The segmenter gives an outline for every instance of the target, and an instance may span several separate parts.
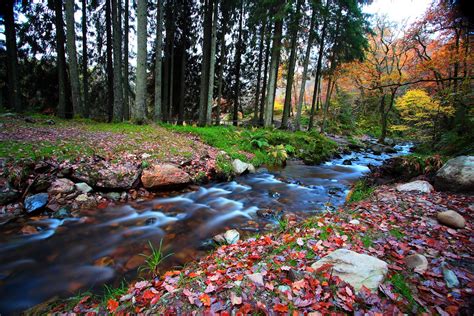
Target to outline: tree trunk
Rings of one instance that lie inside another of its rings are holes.
[[[66,106],[67,100],[67,95],[66,91],[67,87],[66,68],[66,62],[64,44],[65,44],[64,25],[62,11],[62,0],[55,0],[55,15],[56,37],[57,60],[58,76],[58,102],[57,113],[60,118],[72,117],[71,116],[72,113],[68,113]]]
[[[301,0],[297,0],[296,9],[292,21],[292,25],[290,25],[291,33],[291,46],[289,63],[287,75],[286,90],[284,104],[283,112],[282,116],[281,129],[287,129],[291,106],[292,91],[294,76],[295,67],[296,61],[296,47],[298,40],[299,19],[298,17],[301,4]]]
[[[111,4],[111,0],[106,0],[105,6],[106,14],[106,55],[107,63],[106,61],[107,83],[107,109],[108,121],[111,122],[113,118],[113,106],[114,102],[113,85],[114,85],[113,78],[113,71],[112,48],[112,25]]]
[[[130,120],[130,108],[129,85],[129,8],[129,0],[125,0],[124,9],[124,36],[123,45],[124,43],[123,51],[124,55],[123,56],[123,94],[124,98],[123,109],[123,119],[126,121]]]
[[[238,127],[238,112],[239,108],[240,88],[240,77],[241,67],[242,45],[242,39],[243,17],[244,14],[243,9],[243,0],[241,0],[240,5],[241,6],[240,11],[239,24],[238,37],[238,41],[236,49],[235,60],[235,86],[234,97],[233,120],[233,125]]]
[[[209,84],[207,102],[206,125],[210,125],[212,123],[211,119],[212,115],[212,109],[214,86],[215,73],[216,51],[217,28],[218,20],[218,6],[219,0],[214,0],[213,16],[211,42],[210,60],[209,71]]]
[[[5,0],[5,13],[4,20],[6,41],[7,55],[7,66],[8,94],[9,104],[11,108],[18,112],[22,112],[23,110],[21,102],[19,93],[18,80],[18,64],[17,53],[16,34],[14,16],[14,0]]]
[[[89,117],[88,91],[88,63],[87,40],[87,0],[82,0],[82,44],[83,54],[82,58],[83,86],[83,114],[85,118]]]
[[[178,119],[177,124],[179,125],[183,125],[184,119],[184,107],[185,95],[186,63],[186,42],[184,38],[181,39],[182,43],[181,45],[182,47],[181,63],[180,82],[180,91],[179,95],[178,114]],[[187,35],[187,30],[184,30],[183,33]]]
[[[313,93],[312,103],[310,113],[310,118],[309,122],[308,131],[311,131],[314,125],[314,115],[315,105],[317,101],[319,89],[318,89],[320,82],[322,63],[324,48],[325,39],[326,35],[326,30],[328,21],[327,16],[324,20],[321,35],[320,45],[318,54],[317,67],[316,71],[314,88]]]
[[[157,33],[156,38],[155,65],[155,82],[154,89],[155,93],[154,100],[154,121],[158,122],[162,120],[162,90],[161,92],[162,86],[162,33],[163,15],[163,11],[162,0],[157,0],[157,27],[156,31]]]
[[[258,60],[257,81],[255,98],[254,113],[254,125],[258,125],[259,106],[260,94],[261,70],[262,72],[262,62],[264,46],[264,42],[266,26],[265,20],[262,24],[260,32],[260,36],[259,51]]]
[[[297,131],[300,130],[301,125],[301,121],[302,109],[304,99],[307,74],[311,51],[311,49],[315,34],[315,31],[313,30],[316,19],[316,11],[317,10],[313,9],[310,25],[307,48],[306,49],[305,58],[304,62],[303,69],[301,84],[299,97],[297,105],[296,123],[295,128]]]
[[[222,16],[223,14],[222,23],[222,28],[219,41],[220,41],[220,59],[219,63],[218,84],[217,98],[216,119],[216,125],[220,125],[221,105],[222,94],[223,82],[223,72],[225,64],[225,39],[227,20],[226,21],[227,16],[227,12],[222,5]]]
[[[276,82],[278,71],[278,63],[279,59],[283,24],[281,18],[276,19],[274,26],[273,39],[271,53],[271,57],[269,73],[268,84],[265,101],[264,120],[264,127],[270,127],[272,124],[273,113],[274,97],[276,89]]]
[[[323,119],[320,132],[325,134],[328,111],[330,103],[331,96],[335,81],[332,75],[329,76],[327,87],[326,98],[323,110]]]
[[[267,85],[268,65],[270,53],[270,48],[271,32],[270,32],[266,34],[266,44],[265,53],[264,70],[264,74],[262,88],[262,95],[260,99],[259,112],[259,126],[263,126],[264,124],[264,118],[265,100]],[[270,23],[269,20],[268,23]]]
[[[145,118],[146,104],[146,78],[147,38],[147,2],[139,0],[137,8],[137,52],[136,91],[135,109],[132,114],[132,120],[137,123],[142,124]]]
[[[207,117],[207,106],[209,83],[209,75],[210,57],[211,43],[212,21],[212,0],[205,0],[204,9],[204,25],[203,46],[201,70],[200,96],[199,111],[199,125],[203,127],[206,123]]]
[[[113,45],[114,67],[113,71],[114,77],[114,96],[113,117],[113,121],[118,122],[123,121],[123,94],[121,64],[121,36],[119,8],[118,2],[119,0],[112,0],[113,39]]]
[[[66,35],[67,37],[66,46],[68,53],[68,61],[70,73],[70,78],[72,97],[73,111],[75,115],[79,114],[80,115],[84,113],[81,111],[82,105],[79,78],[79,73],[78,69],[75,33],[75,24],[74,15],[75,11],[74,4],[74,0],[66,0],[65,4],[66,20]]]

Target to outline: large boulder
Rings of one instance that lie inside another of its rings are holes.
[[[148,189],[152,189],[181,186],[189,184],[191,181],[191,177],[187,173],[176,166],[169,164],[157,164],[148,169],[145,169],[142,174],[141,179],[144,187]]]
[[[79,182],[85,182],[90,186],[98,189],[113,190],[127,190],[133,187],[140,175],[140,170],[137,165],[130,163],[121,163],[113,164],[105,161],[101,161],[96,163],[83,163],[76,167],[71,177]]]
[[[424,193],[429,193],[433,191],[434,189],[432,185],[429,182],[421,180],[417,180],[412,182],[397,185],[396,190],[402,192],[407,192],[416,191]]]
[[[233,170],[236,175],[241,175],[245,173],[255,173],[255,167],[251,164],[240,161],[242,160],[236,159],[232,162],[232,164]]]
[[[344,249],[341,248],[332,252],[325,257],[314,263],[311,267],[316,270],[326,264],[332,265],[332,274],[340,278],[353,286],[356,291],[359,291],[363,285],[364,286],[372,291],[377,291],[378,287],[382,282],[388,271],[387,263],[372,256],[357,253],[350,250]]]
[[[235,244],[239,241],[240,237],[240,235],[238,231],[234,229],[230,229],[232,230],[227,230],[224,235],[224,238],[227,244]]]
[[[455,228],[461,228],[461,229],[465,227],[466,222],[462,215],[452,210],[448,210],[448,211],[441,212],[437,214],[437,218],[438,222],[444,225]]]
[[[443,166],[437,173],[435,179],[435,187],[440,190],[455,191],[467,191],[471,192],[474,191],[474,156],[461,156],[448,160]]]

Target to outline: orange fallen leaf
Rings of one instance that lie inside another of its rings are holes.
[[[204,294],[202,294],[199,298],[201,302],[202,302],[204,306],[210,306],[211,304],[211,300],[209,296],[210,295]]]
[[[109,299],[107,303],[107,309],[111,312],[115,312],[117,309],[119,305],[119,304],[116,300],[112,299]]]

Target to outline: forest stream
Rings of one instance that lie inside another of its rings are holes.
[[[316,166],[309,166],[297,161],[289,161],[285,168],[271,171],[261,168],[256,173],[239,177],[231,182],[210,184],[187,192],[178,192],[147,201],[132,203],[107,209],[82,211],[78,217],[61,219],[43,218],[31,218],[6,224],[0,228],[0,314],[17,313],[55,296],[66,297],[78,292],[91,289],[100,290],[105,283],[118,285],[124,277],[129,279],[135,277],[137,268],[145,259],[139,254],[146,253],[149,240],[157,247],[163,239],[163,252],[173,254],[165,261],[163,269],[185,264],[206,252],[206,243],[215,235],[232,228],[239,230],[241,234],[258,232],[278,228],[278,214],[293,214],[299,218],[304,218],[326,210],[334,210],[344,202],[351,185],[369,170],[368,165],[380,166],[386,159],[409,153],[411,144],[395,146],[397,153],[376,155],[371,152],[355,152]],[[26,225],[34,226],[38,233],[23,236],[19,231]]]

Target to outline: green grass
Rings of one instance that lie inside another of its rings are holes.
[[[402,239],[405,235],[398,229],[394,228],[389,231],[390,235],[396,238],[397,239]]]
[[[361,240],[364,246],[364,247],[368,248],[373,246],[373,240],[371,236],[367,234],[363,235],[365,236],[362,236]]]
[[[144,265],[139,268],[139,272],[146,272],[150,273],[155,278],[158,274],[158,269],[160,264],[168,257],[172,255],[172,253],[167,254],[165,255],[162,250],[162,240],[161,240],[158,248],[156,249],[150,241],[148,243],[151,251],[150,255],[141,254],[144,258],[145,256],[145,261]]]
[[[122,280],[119,286],[117,287],[110,286],[106,285],[104,285],[104,293],[101,300],[103,304],[107,304],[108,299],[114,299],[127,293],[128,289],[127,283],[126,282]]]
[[[348,202],[351,203],[358,202],[362,200],[366,199],[374,192],[374,188],[367,185],[367,184],[364,180],[360,180],[358,181],[357,181],[355,185],[354,185],[349,197]]]
[[[293,132],[274,129],[253,128],[249,129],[226,126],[213,126],[207,127],[185,126],[179,126],[164,124],[163,126],[171,130],[183,133],[191,133],[200,137],[205,143],[224,151],[233,159],[239,159],[246,162],[250,162],[256,166],[264,164],[271,166],[274,165],[279,165],[289,156],[297,157],[308,163],[317,164],[329,158],[337,149],[337,144],[316,132]],[[251,159],[246,153],[251,154]]]
[[[403,275],[398,273],[395,273],[390,279],[390,281],[394,287],[395,291],[396,292],[404,297],[408,302],[411,310],[415,308],[420,308],[420,307],[414,299],[413,296],[412,291],[408,284],[408,283]]]
[[[8,140],[0,142],[0,157],[6,157],[15,160],[27,159],[38,160],[50,157],[56,157],[59,161],[63,161],[67,159],[74,159],[74,158],[84,154],[89,155],[95,151],[88,146],[79,144],[59,142],[55,143],[45,141],[34,143],[29,143],[17,141],[10,141]]]

